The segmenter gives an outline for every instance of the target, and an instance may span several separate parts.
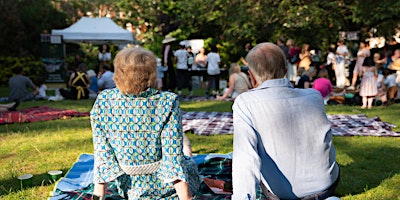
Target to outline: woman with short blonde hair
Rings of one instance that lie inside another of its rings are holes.
[[[248,91],[251,87],[248,76],[245,73],[241,72],[241,68],[239,64],[235,63],[232,63],[230,68],[229,71],[229,87],[224,89],[223,95],[221,96],[217,96],[217,100],[223,100],[229,98],[235,99],[238,96],[243,93]]]
[[[115,68],[114,73],[114,80],[116,85],[123,94],[138,94],[142,91],[144,91],[148,88],[156,88],[156,84],[157,66],[156,56],[150,51],[140,48],[129,48],[122,51],[118,53],[114,60],[114,64]]]
[[[116,88],[101,91],[97,97],[90,114],[94,148],[94,190],[93,195],[105,200],[108,182],[115,181],[121,192],[121,199],[182,199],[186,200],[191,199],[198,189],[200,184],[197,170],[197,166],[191,157],[190,145],[182,130],[182,121],[178,96],[170,92],[156,90],[156,56],[151,52],[141,48],[128,48],[119,52],[114,60],[115,72],[114,77]]]

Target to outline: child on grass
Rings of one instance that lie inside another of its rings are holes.
[[[362,107],[360,108],[364,109],[368,107],[369,110],[370,108],[371,110],[374,97],[376,96],[378,92],[377,83],[378,71],[371,57],[366,57],[368,58],[365,58],[361,72],[362,80],[361,79],[360,95],[362,98]]]
[[[43,79],[41,78],[40,77],[37,81],[37,85],[40,86],[35,89],[39,92],[38,93],[35,98],[37,100],[49,99],[48,98],[48,97],[46,93],[47,89],[47,86],[45,84]]]

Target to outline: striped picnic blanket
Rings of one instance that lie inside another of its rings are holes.
[[[344,114],[338,114],[334,115],[327,115],[332,124],[332,134],[336,136],[394,136],[396,137],[400,136],[400,132],[392,131],[392,128],[396,127],[395,125],[382,121],[379,117],[369,118],[363,114],[348,115]],[[182,121],[184,132],[190,131],[196,134],[201,135],[224,134],[233,134],[233,115],[229,112],[183,112]]]
[[[23,109],[16,111],[11,111],[0,113],[0,124],[19,123],[24,123],[41,121],[45,121],[72,117],[76,117],[89,116],[89,112],[80,112],[73,110],[67,110],[52,108],[45,106],[39,107],[35,107]]]

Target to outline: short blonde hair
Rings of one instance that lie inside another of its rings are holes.
[[[229,74],[230,75],[231,75],[235,73],[239,73],[241,72],[241,68],[239,64],[237,63],[233,63],[230,65]]]
[[[132,94],[136,95],[150,88],[156,88],[156,81],[157,65],[156,56],[152,52],[139,47],[133,47],[124,49],[117,54],[114,60],[114,80],[117,88],[124,94]]]
[[[251,50],[246,57],[246,60],[248,63],[249,68],[255,77],[257,82],[260,84],[266,80],[282,78],[286,75],[286,57],[282,50],[276,45],[272,43],[260,43]]]

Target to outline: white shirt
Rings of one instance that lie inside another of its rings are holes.
[[[176,51],[175,50],[174,55],[177,59],[177,69],[188,69],[187,63],[188,53],[187,51],[183,49],[180,49]]]
[[[343,54],[348,54],[348,48],[344,45],[340,46],[338,46],[336,52],[336,53],[340,53],[342,55],[337,55],[336,60],[337,63],[340,63],[345,62],[345,56],[344,58]]]
[[[329,54],[328,52],[327,59],[327,63],[325,64],[329,65],[333,63],[334,63],[335,59],[335,54],[331,52]]]
[[[45,84],[42,84],[38,90],[39,94],[38,93],[38,97],[45,98],[46,97],[46,93],[47,87]]]
[[[220,60],[220,58],[219,54],[214,52],[211,52],[207,54],[207,64],[208,62],[207,73],[210,75],[215,75],[220,74],[219,64]]]
[[[111,60],[111,53],[109,52],[105,52],[107,53],[99,53],[98,55],[98,59],[101,61],[107,61]]]

